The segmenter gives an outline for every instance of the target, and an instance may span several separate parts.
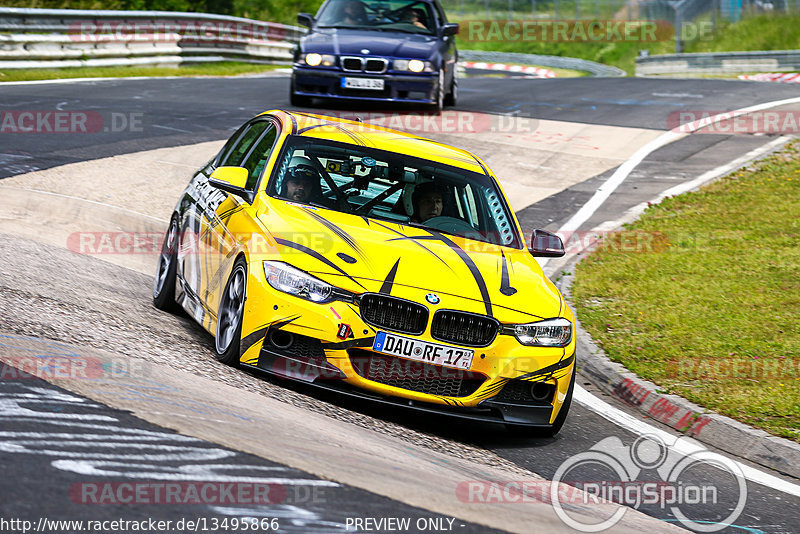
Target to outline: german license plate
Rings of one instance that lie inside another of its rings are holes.
[[[466,349],[428,342],[379,331],[376,336],[373,346],[373,351],[432,364],[461,369],[469,369],[474,355],[474,351]]]
[[[379,78],[365,78],[343,77],[341,80],[341,87],[352,89],[383,90],[384,88],[384,80]]]

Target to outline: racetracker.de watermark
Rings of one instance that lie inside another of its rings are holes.
[[[286,39],[288,29],[278,24],[257,24],[241,22],[180,20],[163,19],[150,21],[109,20],[100,22],[90,20],[79,20],[70,24],[68,31],[71,40],[78,42],[113,42],[126,43],[131,42],[198,43],[223,42],[238,42],[258,40],[269,41],[282,41]]]
[[[372,126],[376,126],[415,133],[435,134],[446,133],[474,134],[481,133],[514,133],[523,134],[536,132],[539,124],[536,119],[512,115],[494,115],[483,113],[448,110],[441,113],[425,112],[380,112],[325,111],[327,115],[358,122],[347,125],[347,129],[353,131],[372,131]],[[340,131],[338,124],[332,123],[323,125],[315,129],[334,133]]]
[[[67,250],[84,255],[157,255],[163,252],[164,234],[152,232],[104,231],[74,232],[67,237]],[[610,232],[584,231],[563,233],[562,241],[567,254],[589,252],[600,250],[627,253],[660,253],[665,251],[670,244],[668,237],[665,233],[633,230]],[[284,233],[279,236],[283,243],[292,243],[291,247],[281,246],[257,233],[245,233],[225,234],[230,238],[247,245],[251,253],[267,254],[280,252],[284,254],[296,253],[303,254],[302,249],[309,248],[324,254],[332,251],[337,245],[330,232],[298,232]],[[173,251],[183,255],[220,255],[217,238],[212,231],[202,232],[186,231],[179,236],[180,246]],[[466,252],[495,252],[499,243],[504,243],[505,235],[477,231],[472,235],[465,235],[468,239],[459,244]],[[288,203],[301,209],[317,209],[300,204]],[[421,236],[429,242],[429,236]],[[408,236],[414,238],[412,230]]]
[[[207,481],[157,482],[133,482],[84,482],[72,484],[69,489],[69,495],[71,502],[79,504],[112,505],[189,505],[194,504],[217,505],[244,505],[284,503],[288,499],[286,486],[276,483],[225,482]]]
[[[691,380],[713,379],[718,380],[753,380],[757,381],[772,380],[800,380],[800,360],[796,358],[783,356],[775,358],[756,357],[742,358],[703,357],[677,361],[666,362],[667,377],[674,379]]]
[[[747,113],[743,113],[736,111],[702,110],[671,111],[667,119],[667,128],[677,133],[734,134],[759,134],[796,135],[800,133],[800,111],[788,111],[770,110]]]
[[[579,42],[592,43],[615,42],[628,42],[649,43],[671,41],[676,37],[673,25],[666,21],[656,20],[635,20],[631,21],[619,20],[467,20],[460,23],[459,39],[468,42]],[[713,27],[710,22],[694,23],[686,22],[682,27],[681,36],[683,40],[709,40],[713,35]]]
[[[104,113],[88,110],[0,110],[0,134],[84,134],[134,132],[143,132],[143,112],[110,112]]]
[[[95,357],[83,356],[26,355],[22,356],[4,356],[0,364],[0,379],[4,380],[47,379],[96,380],[130,378],[143,378],[149,376],[148,368],[143,361],[132,359],[116,359],[109,361],[103,361]]]

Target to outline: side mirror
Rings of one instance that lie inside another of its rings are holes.
[[[441,28],[441,35],[444,37],[449,36],[453,36],[459,33],[459,23],[446,23]]]
[[[565,255],[565,251],[563,243],[560,237],[553,233],[539,229],[535,229],[532,234],[530,253],[535,257],[561,257]]]
[[[299,13],[297,17],[297,21],[300,25],[308,28],[312,28],[314,21],[313,16],[307,13]]]
[[[228,166],[223,166],[216,169],[211,175],[209,180],[209,184],[216,188],[241,197],[248,200],[248,202],[252,202],[251,193],[245,189],[249,174],[248,170],[242,167]]]

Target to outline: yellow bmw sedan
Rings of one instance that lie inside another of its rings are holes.
[[[478,157],[464,150],[391,129],[325,116],[275,110],[258,115],[239,129],[216,156],[196,172],[177,203],[162,248],[154,286],[154,306],[164,310],[182,308],[215,337],[216,358],[225,363],[247,367],[386,404],[468,419],[501,423],[513,429],[551,436],[560,430],[569,410],[575,379],[575,320],[558,289],[544,275],[535,258],[565,254],[558,236],[534,229],[529,247],[494,174]]]

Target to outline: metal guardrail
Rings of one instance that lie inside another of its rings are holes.
[[[473,61],[514,63],[582,71],[589,72],[592,76],[603,77],[616,77],[627,76],[626,72],[618,68],[586,60],[576,58],[546,55],[501,52],[466,50],[459,50],[459,59]]]
[[[118,11],[17,8],[0,8],[0,69],[26,68],[158,64],[179,64],[185,62],[209,62],[231,60],[251,62],[290,63],[294,45],[306,31],[302,28],[280,24],[222,15],[159,11]]]
[[[175,65],[187,62],[212,62],[228,60],[255,62],[290,62],[295,44],[306,31],[302,28],[229,16],[192,13],[153,11],[115,11],[15,8],[0,8],[0,68],[51,68],[85,66],[152,65]],[[543,55],[462,50],[459,56],[466,60],[515,63],[584,71],[596,76],[626,76],[623,70],[582,59]]]
[[[785,51],[764,51],[742,52],[678,54],[642,57],[636,58],[636,76],[676,75],[685,76],[696,76],[712,74],[727,74],[751,72],[783,72],[800,71],[800,50],[789,50]]]

